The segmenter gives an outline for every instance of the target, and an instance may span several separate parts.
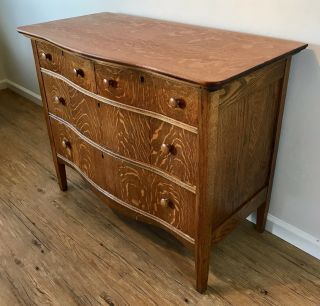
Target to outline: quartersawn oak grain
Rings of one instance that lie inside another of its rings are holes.
[[[193,219],[195,200],[195,195],[188,191],[160,177],[155,174],[101,152],[79,137],[60,122],[50,118],[53,134],[54,141],[57,153],[61,155],[73,163],[90,179],[104,190],[110,193],[121,200],[141,210],[141,215],[144,211],[160,218],[168,224],[168,229],[172,226],[194,239],[194,217]],[[171,201],[169,207],[162,207],[159,201],[163,198],[167,198]],[[71,144],[66,148],[62,146],[63,140],[66,140]]]
[[[17,28],[19,32],[29,36],[50,42],[74,52],[98,59],[147,69],[209,87],[216,87],[269,63],[298,52],[308,46],[302,43],[203,27],[121,14],[104,13],[83,16]]]
[[[48,133],[52,152],[52,156],[60,189],[63,191],[67,190],[67,181],[66,176],[65,165],[59,162],[57,158],[55,146],[54,145],[53,136],[48,114],[48,106],[46,98],[46,94],[42,77],[40,69],[40,60],[39,51],[37,47],[36,42],[32,40],[31,42],[36,69],[39,86],[44,109],[44,114],[47,126]],[[59,59],[60,54],[58,52],[58,58],[56,67],[59,67],[60,60]]]
[[[84,95],[70,86],[59,80],[51,77],[45,74],[42,75],[49,112],[54,114],[69,122],[79,130],[82,134],[98,143],[101,141],[101,130],[98,118],[99,116],[98,107],[98,102],[92,98]],[[59,101],[55,101],[57,97]]]
[[[179,179],[188,184],[195,186],[196,177],[197,159],[196,152],[197,138],[195,134],[159,120],[125,110],[103,103],[81,93],[61,80],[42,73],[47,100],[49,112],[59,117],[72,124],[77,130],[90,139],[112,151],[121,155],[156,167]],[[161,152],[161,144],[167,144],[172,146],[172,152],[167,154]],[[56,101],[57,97],[63,101]]]
[[[201,90],[197,87],[190,84],[154,74],[149,72],[144,72],[121,65],[116,65],[95,63],[95,67],[97,87],[97,93],[107,98],[137,107],[148,110],[171,117],[181,122],[196,126],[198,122],[198,109],[200,100]],[[170,98],[181,100],[181,107],[174,107],[170,106]]]
[[[264,68],[229,84],[215,94],[219,96],[219,118],[217,140],[218,159],[216,169],[216,173],[219,178],[214,196],[214,211],[213,230],[229,217],[242,205],[250,199],[257,191],[262,189],[268,182],[272,156],[275,139],[276,123],[281,94],[281,86],[285,71],[285,62],[281,61]]]

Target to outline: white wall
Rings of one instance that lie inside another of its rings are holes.
[[[6,75],[5,73],[3,64],[1,56],[0,57],[0,82],[5,79],[6,79]]]
[[[204,0],[130,0],[115,1],[83,0],[63,0],[47,1],[31,0],[27,1],[11,0],[1,0],[0,13],[0,27],[5,45],[6,72],[9,79],[33,91],[38,92],[38,88],[29,40],[17,34],[15,28],[22,25],[101,11],[121,12],[183,22],[271,36],[302,41],[310,44],[309,49],[294,57],[289,84],[281,138],[270,211],[272,215],[320,239],[320,158],[320,30],[320,0],[314,0]]]
[[[6,74],[4,68],[4,61],[3,46],[3,42],[2,44],[3,39],[1,35],[0,38],[0,89],[1,87],[1,82],[6,78]]]

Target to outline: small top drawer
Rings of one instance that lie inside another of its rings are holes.
[[[74,83],[92,92],[96,93],[96,87],[94,70],[94,66],[92,62],[88,59],[82,57],[68,52],[63,51],[59,48],[50,44],[38,41],[37,42],[37,48],[40,66],[44,68],[60,74],[64,76]]]
[[[158,113],[193,126],[197,126],[198,108],[200,97],[200,88],[184,82],[152,73],[145,72],[129,68],[124,66],[106,63],[101,64],[95,63],[95,67],[97,88],[97,93],[112,100]]]
[[[96,93],[96,85],[95,80],[94,67],[93,63],[89,60],[73,54],[65,52],[64,55],[64,68],[62,74],[76,84],[92,92]]]
[[[55,72],[60,74],[62,72],[63,60],[63,54],[62,50],[52,45],[42,42],[38,41],[36,42],[38,55],[40,66],[44,68]]]

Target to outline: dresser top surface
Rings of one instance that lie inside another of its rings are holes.
[[[17,31],[29,36],[42,39],[74,52],[97,59],[130,65],[135,67],[144,68],[177,78],[210,87],[219,86],[246,73],[272,62],[298,52],[308,46],[303,43],[229,31],[133,16],[121,14],[105,13],[99,13],[84,16],[19,27]]]

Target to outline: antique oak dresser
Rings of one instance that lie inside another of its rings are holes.
[[[264,231],[270,197],[291,58],[296,53],[308,46],[301,43],[183,24],[120,14],[102,13],[21,27],[17,30],[31,38],[56,173],[61,190],[67,190],[65,165],[72,167],[90,184],[95,192],[111,207],[137,219],[164,228],[194,251],[195,261],[196,287],[199,292],[206,291],[211,246],[219,241],[252,212],[257,211],[257,231]]]

